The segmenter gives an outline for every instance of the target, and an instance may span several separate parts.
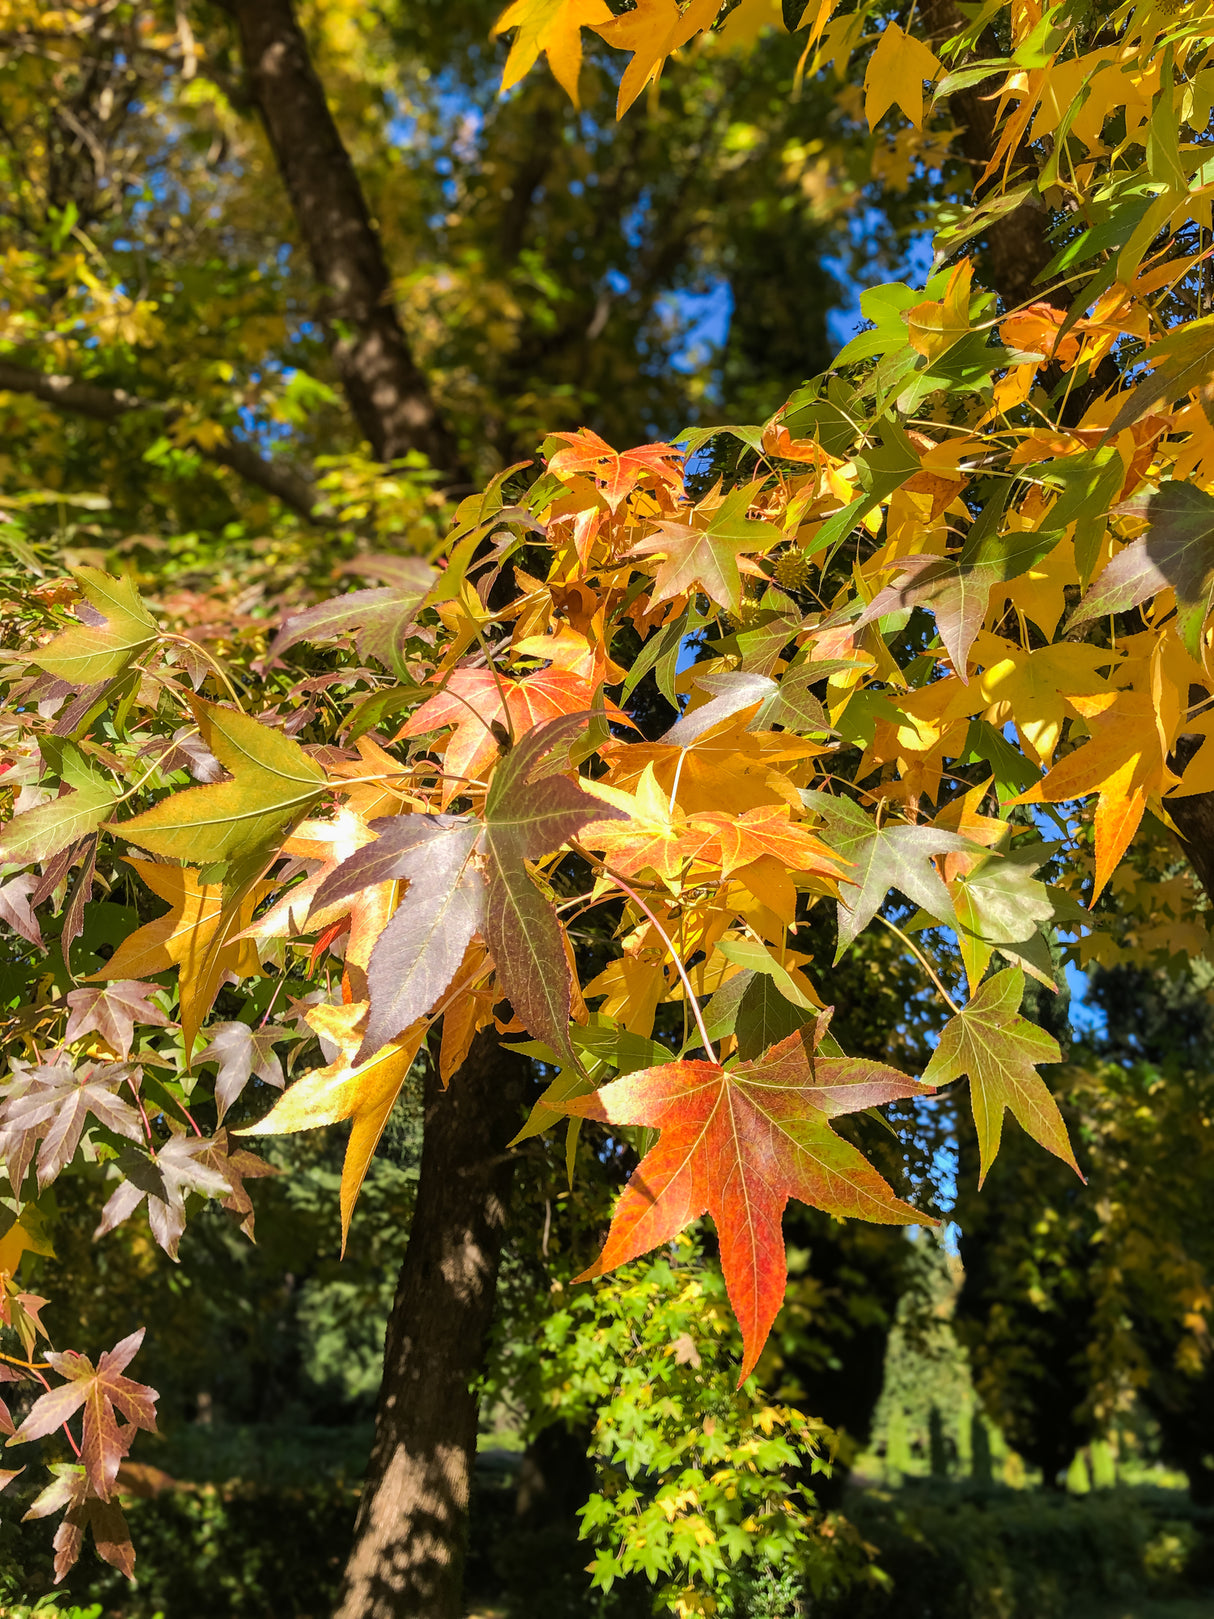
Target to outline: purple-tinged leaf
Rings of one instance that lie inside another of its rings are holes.
[[[627,819],[626,814],[589,797],[575,781],[543,772],[550,755],[584,728],[587,714],[560,716],[527,732],[497,766],[486,799],[481,847],[489,869],[484,932],[495,965],[499,987],[531,1034],[544,1041],[567,1062],[575,1062],[568,1035],[571,1006],[571,974],[559,920],[550,901],[540,891],[523,863],[553,852],[592,820]]]
[[[94,1235],[95,1241],[125,1221],[147,1197],[149,1226],[156,1241],[174,1261],[186,1222],[185,1196],[192,1191],[206,1198],[228,1198],[233,1192],[231,1180],[209,1140],[178,1135],[164,1144],[152,1159],[147,1153],[123,1147],[116,1164],[124,1178],[107,1202]]]
[[[274,1026],[253,1028],[242,1022],[224,1022],[209,1027],[210,1043],[197,1057],[196,1062],[216,1062],[215,1097],[219,1122],[254,1075],[264,1083],[279,1089],[284,1088],[285,1078],[280,1061],[274,1051],[275,1042],[294,1038],[291,1032]]]
[[[56,1584],[62,1580],[76,1561],[82,1547],[85,1527],[92,1528],[97,1554],[130,1579],[133,1575],[135,1555],[124,1516],[116,1501],[100,1499],[91,1492],[85,1468],[78,1464],[51,1463],[53,1481],[40,1494],[25,1514],[26,1520],[44,1517],[66,1508],[64,1519],[57,1530],[53,1542],[55,1553],[54,1571]]]
[[[163,1028],[173,1027],[172,1020],[150,1002],[150,996],[157,992],[158,985],[137,980],[124,979],[98,987],[89,986],[71,991],[65,996],[70,1013],[64,1036],[65,1043],[70,1043],[94,1031],[122,1061],[129,1057],[136,1023]]]
[[[64,880],[72,866],[84,853],[87,840],[82,839],[60,850],[43,864],[43,874],[36,879],[36,886],[30,891],[30,905],[35,908],[49,898]]]
[[[39,880],[35,873],[24,873],[13,878],[0,889],[0,923],[5,924],[37,948],[43,948],[40,926],[31,906],[31,893],[37,888]]]
[[[75,1071],[63,1061],[35,1068],[16,1069],[0,1110],[0,1159],[5,1163],[13,1190],[16,1194],[38,1142],[38,1181],[40,1190],[52,1181],[73,1157],[90,1115],[113,1132],[140,1141],[143,1135],[139,1113],[116,1093],[129,1076],[129,1070],[120,1064],[86,1064]]]
[[[399,577],[387,586],[354,591],[332,598],[287,619],[268,653],[272,660],[301,641],[321,642],[353,636],[360,656],[372,656],[391,670],[418,610],[438,574],[422,559],[410,559],[409,575]]]
[[[1086,594],[1068,625],[1068,631],[1098,618],[1131,610],[1169,587],[1175,591],[1178,623],[1186,646],[1192,656],[1199,659],[1202,627],[1214,601],[1214,498],[1192,484],[1168,480],[1153,496],[1125,503],[1119,510],[1149,517],[1148,531],[1122,550],[1108,563]]]
[[[80,1459],[91,1495],[107,1501],[114,1492],[119,1464],[129,1449],[132,1427],[155,1433],[156,1391],[121,1375],[142,1344],[145,1331],[141,1327],[99,1358],[96,1369],[88,1358],[73,1351],[58,1353],[46,1350],[45,1361],[66,1381],[39,1398],[15,1435],[8,1440],[9,1446],[47,1437],[79,1411],[82,1415]],[[119,1428],[117,1414],[126,1418],[131,1428]]]
[[[65,967],[70,972],[69,954],[71,945],[83,932],[85,907],[91,899],[94,884],[96,860],[99,838],[96,833],[84,843],[84,856],[79,869],[72,880],[64,904],[60,943]]]
[[[402,902],[375,944],[368,966],[370,1005],[365,1036],[354,1063],[358,1066],[431,1009],[454,978],[469,942],[483,920],[483,879],[469,863],[480,829],[475,819],[462,820],[395,857],[409,884]]]
[[[1024,574],[1058,538],[1031,532],[1001,537],[1000,547],[973,555],[947,556],[917,555],[900,559],[901,576],[879,592],[855,620],[857,629],[885,616],[919,606],[931,609],[936,619],[937,632],[959,678],[968,683],[968,654],[985,618],[992,588]]]
[[[711,694],[708,702],[681,717],[660,739],[662,743],[685,748],[690,746],[709,730],[747,708],[757,707],[777,694],[777,683],[765,675],[735,670],[701,677],[696,683]]]
[[[346,858],[320,885],[310,907],[313,912],[324,910],[370,886],[410,875],[409,861],[416,849],[463,827],[475,827],[475,823],[465,818],[446,815],[413,813],[380,818],[370,823],[370,829],[377,834],[376,841],[365,845]]]

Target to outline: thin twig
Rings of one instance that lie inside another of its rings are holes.
[[[879,914],[877,919],[899,938],[912,953],[923,967],[954,1015],[960,1015],[961,1010],[949,994],[937,972],[928,959],[905,933],[886,917]]]
[[[599,866],[615,885],[638,905],[665,944],[684,987],[684,992],[695,1019],[703,1046],[712,1062],[718,1062],[716,1051],[708,1035],[699,1003],[686,970],[668,934],[653,912],[634,889],[598,857],[587,854],[579,848],[578,852]]]

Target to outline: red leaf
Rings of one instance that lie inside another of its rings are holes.
[[[65,1515],[55,1534],[53,1544],[56,1555],[54,1569],[56,1583],[62,1580],[78,1558],[86,1526],[91,1527],[98,1555],[129,1578],[133,1575],[135,1555],[125,1518],[116,1501],[100,1499],[92,1493],[85,1468],[76,1464],[50,1464],[53,1480],[38,1496],[25,1515],[26,1519],[42,1518],[65,1508]]]
[[[704,1212],[712,1215],[717,1228],[726,1287],[742,1331],[744,1352],[739,1385],[753,1369],[783,1299],[787,1272],[780,1220],[790,1195],[835,1215],[883,1223],[932,1223],[898,1197],[860,1152],[830,1129],[829,1118],[925,1091],[919,1083],[896,1071],[861,1059],[813,1057],[810,1034],[803,1029],[755,1060],[727,1069],[705,1061],[674,1062],[623,1077],[591,1095],[564,1103],[562,1112],[607,1122],[651,1126],[663,1134],[641,1163],[621,1196],[602,1255],[578,1280],[600,1275],[670,1240]]]
[[[119,1464],[129,1450],[132,1426],[154,1433],[156,1392],[121,1375],[141,1345],[145,1333],[142,1328],[102,1355],[95,1369],[87,1357],[71,1351],[62,1353],[46,1352],[46,1360],[66,1381],[39,1398],[16,1433],[7,1443],[12,1445],[46,1437],[83,1408],[81,1458],[90,1493],[107,1501],[113,1492]],[[119,1428],[115,1409],[128,1419],[131,1427]]]

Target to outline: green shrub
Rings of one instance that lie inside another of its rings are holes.
[[[853,1491],[843,1509],[890,1583],[854,1586],[837,1598],[815,1597],[797,1583],[793,1560],[745,1569],[732,1591],[735,1613],[747,1619],[963,1619],[1077,1619],[1110,1603],[1131,1605],[1150,1597],[1200,1595],[1214,1585],[1214,1514],[1197,1510],[1177,1491],[1147,1490],[1098,1492],[1081,1498],[923,1482],[894,1491]],[[0,1619],[327,1619],[336,1595],[358,1499],[350,1481],[317,1470],[324,1449],[320,1430],[285,1431],[275,1454],[292,1460],[293,1474],[253,1482],[190,1484],[130,1502],[129,1513],[139,1557],[134,1588],[87,1551],[61,1595],[51,1596],[49,1547],[37,1524],[20,1524],[21,1499],[0,1498]],[[590,1589],[591,1548],[577,1539],[572,1520],[527,1529],[517,1516],[512,1475],[482,1472],[473,1506],[468,1565],[469,1599],[521,1619],[649,1619],[655,1591],[642,1577],[620,1580],[608,1596]],[[252,1442],[252,1435],[216,1435],[211,1466],[196,1435],[199,1470],[214,1472],[219,1459]]]
[[[356,1496],[351,1486],[329,1481],[313,1485],[281,1486],[234,1484],[171,1489],[153,1497],[124,1502],[138,1554],[134,1585],[96,1558],[90,1545],[67,1580],[65,1601],[100,1604],[95,1613],[129,1619],[327,1619],[352,1535]],[[35,1534],[39,1525],[8,1524],[0,1543],[0,1558],[7,1567],[21,1569],[26,1588],[11,1591],[13,1600],[28,1600],[47,1591],[51,1581],[46,1537]]]
[[[1205,1577],[1214,1536],[1214,1517],[1187,1509],[1185,1498],[1169,1493],[1166,1501],[1119,1491],[1079,1499],[1046,1493],[911,1486],[897,1492],[856,1492],[844,1508],[865,1539],[879,1547],[877,1562],[893,1583],[886,1589],[860,1589],[815,1611],[815,1619],[961,1619],[1069,1619],[1100,1602],[1191,1592]]]

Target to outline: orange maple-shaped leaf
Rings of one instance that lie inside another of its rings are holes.
[[[633,795],[601,781],[587,784],[588,793],[629,814],[628,822],[594,823],[584,829],[580,837],[587,846],[605,854],[612,869],[627,878],[647,868],[669,883],[684,877],[691,862],[711,865],[721,878],[768,855],[775,858],[791,871],[812,871],[835,879],[843,875],[843,866],[817,837],[791,822],[788,804],[754,806],[738,814],[727,811],[702,811],[688,816],[678,809],[658,782],[653,764],[647,763]]]
[[[929,1091],[907,1075],[864,1059],[814,1055],[814,1034],[802,1029],[752,1061],[727,1069],[711,1061],[677,1061],[636,1072],[561,1106],[565,1113],[616,1124],[641,1124],[661,1130],[660,1140],[641,1162],[621,1196],[602,1255],[578,1280],[596,1277],[671,1240],[688,1224],[708,1212],[716,1223],[726,1288],[742,1332],[744,1350],[739,1385],[753,1369],[784,1297],[787,1272],[781,1220],[790,1195],[835,1215],[882,1223],[931,1223],[922,1213],[900,1199],[858,1149],[832,1131],[830,1118]]]
[[[492,728],[496,723],[516,739],[547,720],[592,708],[594,691],[584,676],[554,666],[517,681],[487,669],[457,670],[447,679],[444,689],[421,705],[400,732],[399,737],[416,737],[447,726],[455,727],[444,754],[445,780],[441,797],[442,808],[490,769],[499,756],[499,745]],[[615,715],[614,705],[608,705],[609,712]]]
[[[584,428],[575,433],[561,432],[550,436],[563,441],[570,447],[556,453],[549,461],[549,470],[561,477],[581,472],[593,476],[602,486],[603,497],[614,512],[628,495],[634,491],[642,477],[649,475],[671,487],[682,488],[681,453],[669,443],[651,443],[618,453],[598,435]]]

